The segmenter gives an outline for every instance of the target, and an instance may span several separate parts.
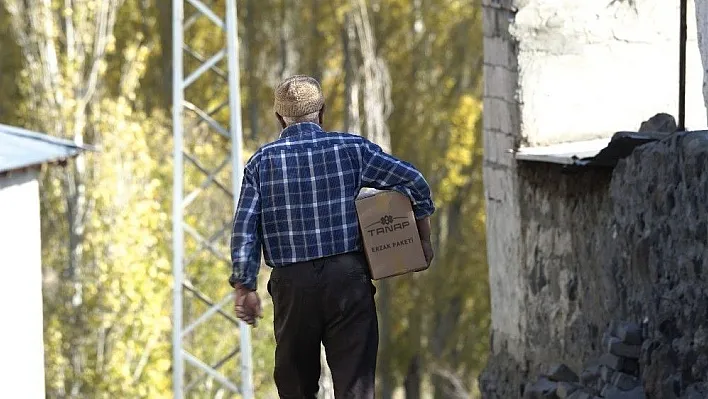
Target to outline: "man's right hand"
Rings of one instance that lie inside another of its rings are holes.
[[[434,257],[434,253],[430,238],[431,236],[431,229],[429,217],[426,217],[417,221],[417,227],[420,237],[425,257],[428,267],[431,263]]]
[[[432,261],[434,257],[434,253],[432,245],[430,241],[421,241],[425,258],[428,266],[430,266],[431,262]]]
[[[255,327],[257,324],[257,319],[262,317],[262,309],[260,299],[255,291],[250,290],[242,286],[238,285],[235,287],[234,298],[234,307],[237,317],[248,324]]]

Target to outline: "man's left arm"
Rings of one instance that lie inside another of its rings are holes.
[[[238,206],[234,218],[231,240],[231,256],[233,272],[229,279],[229,283],[234,287],[240,287],[255,291],[261,258],[261,239],[258,232],[261,214],[261,206],[259,188],[254,176],[254,172],[251,168],[245,167],[244,174]]]
[[[388,190],[392,189],[403,193],[411,199],[416,220],[420,220],[431,216],[435,211],[435,206],[432,199],[430,187],[420,171],[410,164],[384,152],[379,146],[365,139],[362,149],[362,182],[365,187],[371,187],[382,190]]]

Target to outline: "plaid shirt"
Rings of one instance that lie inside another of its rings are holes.
[[[238,207],[235,214],[231,242],[233,273],[229,279],[230,285],[241,284],[251,289],[255,289],[262,247],[267,265],[274,267],[360,250],[361,246],[355,199],[362,187],[400,191],[411,198],[416,219],[431,215],[435,210],[428,184],[420,172],[411,165],[383,152],[379,146],[357,135],[325,132],[316,123],[301,123],[289,127],[282,131],[279,139],[260,148],[246,164]]]

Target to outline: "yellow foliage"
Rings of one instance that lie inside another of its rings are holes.
[[[94,207],[86,232],[86,251],[95,262],[92,268],[86,270],[82,285],[83,304],[76,308],[57,307],[50,301],[47,305],[47,378],[50,392],[62,392],[66,384],[79,378],[84,382],[84,389],[95,397],[144,397],[166,397],[170,387],[170,376],[167,372],[170,362],[169,339],[170,285],[168,244],[170,231],[164,202],[170,199],[159,194],[161,173],[154,151],[168,151],[169,133],[162,118],[134,112],[120,102],[104,99],[93,115],[92,126],[101,132],[100,152],[86,156],[91,169],[91,180],[87,182],[87,192]],[[98,341],[99,347],[92,350],[84,346],[82,353],[89,368],[72,377],[66,374],[73,369],[67,367],[69,348],[73,345],[61,338],[74,336]],[[62,321],[81,311],[81,322],[71,325]],[[51,262],[51,250],[44,258]]]
[[[43,258],[45,273],[45,330],[48,397],[68,397],[74,389],[79,397],[114,398],[170,398],[171,264],[171,137],[165,76],[169,76],[161,43],[170,43],[167,29],[171,16],[162,2],[127,0],[119,10],[117,26],[106,38],[106,59],[100,62],[98,92],[88,105],[85,138],[101,147],[100,152],[85,154],[87,203],[90,208],[84,234],[83,260],[79,270],[68,270],[65,173],[58,169],[45,170],[42,185]],[[432,362],[448,367],[470,384],[482,366],[487,344],[488,306],[484,228],[484,203],[481,174],[480,73],[482,43],[479,3],[471,0],[382,0],[367,2],[378,54],[389,68],[394,112],[387,121],[394,153],[421,168],[431,184],[439,211],[433,220],[438,258],[428,272],[392,279],[389,334],[379,370],[389,370],[398,385],[415,357],[419,357],[424,375]],[[242,51],[242,90],[246,161],[260,144],[275,138],[279,130],[270,108],[273,85],[286,73],[319,74],[329,98],[325,126],[334,129],[345,119],[343,23],[354,2],[344,0],[296,2],[261,0],[239,8]],[[0,99],[0,118],[34,128],[58,127],[54,134],[71,137],[82,114],[77,95],[86,90],[81,75],[87,66],[61,53],[57,90],[36,92],[30,83],[39,70],[38,64],[16,62],[23,56],[10,31],[7,13],[0,12],[0,85],[7,95]],[[216,302],[231,291],[226,284],[228,273],[228,232],[215,240],[213,254],[188,237],[185,246],[194,285],[204,288]],[[264,266],[258,290],[264,300],[265,320],[253,331],[254,381],[258,398],[275,397],[272,376],[274,350],[271,303],[265,289],[268,273]],[[216,188],[203,189],[185,216],[185,222],[207,238],[231,221],[232,199]],[[190,351],[212,360],[238,346],[238,329],[223,319],[209,328],[198,328],[189,338]],[[213,119],[228,127],[228,109],[214,110],[227,99],[226,82],[210,73],[192,83],[187,94],[196,106],[213,112]],[[190,152],[206,169],[214,170],[229,154],[229,141],[202,126],[187,131]],[[201,17],[186,33],[188,44],[208,58],[222,48],[226,39],[208,19]],[[101,3],[89,1],[85,7],[63,8],[56,2],[56,22],[66,16],[85,27],[94,24],[92,11]],[[184,191],[189,192],[201,186],[205,176],[187,162]],[[193,391],[191,397],[214,397],[220,387],[211,380]],[[221,368],[225,375],[238,376],[239,354]],[[93,48],[95,37],[86,29],[78,33],[87,50]],[[198,303],[185,308],[186,318],[192,318],[205,307]],[[229,166],[216,176],[227,188],[231,184]],[[187,56],[185,71],[193,71],[198,63]],[[353,62],[360,68],[361,57],[354,42]],[[188,368],[188,380],[201,375]],[[64,99],[60,106],[52,106],[54,97]],[[62,28],[58,22],[53,25],[58,35]],[[223,8],[223,0],[213,2]]]
[[[469,169],[475,159],[480,147],[476,141],[476,131],[475,127],[481,117],[481,101],[470,95],[466,95],[460,98],[459,103],[452,113],[450,121],[449,144],[446,152],[441,160],[446,165],[447,174],[441,181],[437,194],[437,199],[444,203],[449,202],[457,191],[474,177],[469,174]]]

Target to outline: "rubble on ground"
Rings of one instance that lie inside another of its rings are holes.
[[[527,384],[524,394],[524,399],[594,399],[598,398],[617,399],[646,399],[640,376],[640,366],[639,361],[642,345],[644,339],[641,326],[635,323],[626,322],[612,326],[603,338],[603,346],[605,353],[597,359],[588,362],[579,375],[565,364],[557,364],[552,366],[534,383]]]

